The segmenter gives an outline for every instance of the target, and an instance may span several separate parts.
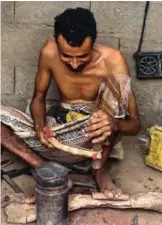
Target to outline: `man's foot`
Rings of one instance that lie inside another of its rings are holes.
[[[124,192],[114,184],[112,180],[109,175],[102,170],[104,169],[99,169],[101,170],[96,170],[95,173],[95,179],[101,192],[102,192],[107,199],[116,200],[128,200],[129,198],[129,196],[122,193]]]

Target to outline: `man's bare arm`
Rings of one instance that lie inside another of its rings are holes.
[[[131,96],[130,94],[128,105],[128,109],[129,117],[123,120],[119,119],[116,119],[116,121],[115,125],[117,130],[121,133],[127,135],[136,135],[140,131],[141,127],[139,116],[137,103],[136,102],[136,98],[134,93],[132,90]],[[115,63],[114,67],[113,65],[113,70],[112,70],[114,75],[119,74],[124,75],[128,75],[129,77],[129,71],[128,66],[124,57],[121,52],[117,52]]]
[[[132,91],[129,98],[128,106],[129,118],[123,119],[124,120],[119,119],[115,119],[110,117],[104,112],[101,110],[99,110],[93,113],[89,122],[84,130],[85,130],[86,134],[88,137],[93,139],[92,142],[95,143],[101,143],[115,131],[121,133],[119,134],[131,135],[135,135],[139,132],[141,127],[138,113],[138,109],[137,106],[134,92]],[[111,66],[112,64],[111,72],[112,74],[122,76],[129,75],[128,67],[126,62],[124,58],[120,52],[118,51],[114,57],[112,57],[112,61]],[[110,62],[108,65],[110,66]]]
[[[41,139],[39,132],[42,131],[46,124],[46,108],[45,103],[47,91],[51,80],[51,76],[48,65],[48,56],[47,58],[46,53],[43,49],[40,54],[38,68],[38,70],[36,74],[35,84],[35,88],[33,97],[31,103],[31,114],[34,122],[34,126],[38,136],[43,144],[48,144],[44,142],[46,141]]]
[[[123,119],[116,119],[115,122],[115,127],[116,131],[120,132],[121,134],[128,135],[134,135],[138,134],[141,128],[141,126],[139,116],[137,105],[136,101],[135,94],[132,92],[131,96],[130,96],[128,108],[129,116],[128,118],[121,120]]]

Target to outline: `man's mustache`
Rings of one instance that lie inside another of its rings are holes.
[[[70,65],[72,64],[66,63],[67,68],[73,72],[81,72],[84,68],[86,64],[81,64],[76,68],[74,68]]]

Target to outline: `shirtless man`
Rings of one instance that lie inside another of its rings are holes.
[[[92,13],[87,9],[78,8],[74,9],[69,9],[55,18],[55,40],[51,40],[47,41],[41,50],[39,61],[38,71],[36,75],[35,90],[31,105],[31,111],[34,122],[36,132],[42,144],[52,148],[52,146],[44,136],[44,132],[46,129],[46,111],[45,106],[46,94],[52,78],[55,80],[57,84],[62,102],[70,104],[90,103],[94,101],[97,95],[99,88],[104,77],[112,75],[118,75],[123,76],[123,74],[129,76],[128,68],[125,60],[121,52],[109,47],[96,44],[95,43],[97,31],[96,30],[96,23]],[[112,191],[104,192],[111,187],[110,181],[105,181],[104,176],[104,169],[109,155],[113,146],[116,135],[118,133],[125,135],[136,135],[140,130],[140,124],[135,96],[133,90],[129,98],[128,107],[129,119],[115,119],[107,115],[104,111],[100,110],[93,113],[89,122],[84,130],[86,135],[91,139],[93,143],[103,143],[104,140],[108,138],[110,142],[110,146],[102,153],[101,168],[102,169],[94,170],[94,175],[99,186],[102,192],[106,193],[107,197],[117,197],[121,194],[121,190],[116,189]]]
[[[110,178],[105,177],[105,173],[108,159],[119,135],[136,135],[140,130],[140,124],[135,96],[131,88],[128,68],[125,59],[120,51],[101,45],[95,44],[96,36],[96,23],[92,13],[88,9],[78,8],[74,9],[69,9],[55,18],[55,39],[50,40],[42,47],[40,55],[38,69],[36,76],[35,88],[31,106],[32,121],[30,117],[17,110],[10,107],[1,107],[1,119],[2,123],[1,130],[1,141],[2,145],[12,152],[20,157],[27,162],[33,167],[40,166],[45,161],[32,151],[35,149],[24,139],[14,134],[13,131],[18,132],[33,130],[33,122],[34,120],[34,128],[41,143],[40,146],[45,151],[52,147],[45,135],[44,135],[47,128],[46,113],[46,94],[52,78],[56,81],[59,90],[61,104],[74,106],[75,108],[78,104],[83,105],[93,105],[103,84],[103,81],[108,80],[110,85],[106,97],[103,102],[107,104],[109,109],[113,111],[113,115],[101,107],[98,110],[92,111],[91,116],[84,130],[84,136],[88,137],[91,143],[98,143],[103,146],[109,141],[109,145],[103,148],[102,157],[100,165],[101,169],[93,169],[93,175],[101,191],[109,198],[113,198],[117,199],[123,192],[114,186]],[[126,110],[123,118],[119,119],[119,108]],[[72,162],[75,157],[69,153]],[[60,159],[64,161],[62,155]],[[110,90],[113,85],[114,89]],[[116,101],[118,98],[119,102]]]

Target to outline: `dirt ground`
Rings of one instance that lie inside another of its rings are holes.
[[[125,193],[131,194],[135,194],[143,192],[152,191],[162,192],[162,173],[146,166],[144,163],[145,152],[141,145],[137,139],[137,137],[123,137],[123,145],[125,153],[125,159],[119,162],[113,162],[110,172],[115,183],[122,188]],[[84,209],[73,212],[69,214],[69,225],[162,225],[162,214],[157,212],[140,210],[122,210],[103,208],[96,208],[94,209]],[[35,186],[35,182],[31,176],[26,175],[22,175],[14,179],[24,191],[26,194],[31,195],[34,193]],[[14,164],[7,167],[7,170],[18,168],[22,168],[24,165],[24,163],[16,158],[16,157],[7,152],[4,152],[1,159],[12,158],[15,160]],[[2,196],[6,195],[10,193],[14,193],[11,187],[4,181],[2,181]],[[5,212],[2,207],[1,220],[1,225],[7,225]],[[30,225],[34,225],[37,223],[30,223]]]

